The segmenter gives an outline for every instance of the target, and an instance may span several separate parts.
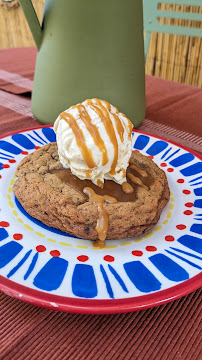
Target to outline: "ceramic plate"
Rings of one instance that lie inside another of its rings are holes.
[[[28,215],[14,196],[12,188],[15,180],[15,170],[20,161],[28,154],[49,142],[55,141],[55,135],[52,127],[42,127],[8,135],[0,140],[0,246],[0,289],[7,294],[33,304],[45,307],[69,312],[86,313],[114,313],[138,310],[162,304],[180,297],[198,288],[201,284],[202,222],[202,164],[198,155],[178,145],[155,136],[137,131],[133,132],[133,146],[136,151],[140,151],[145,155],[150,156],[166,172],[171,192],[170,201],[163,210],[159,222],[152,231],[140,237],[129,239],[107,241],[104,249],[94,249],[92,241],[77,238],[45,225]]]

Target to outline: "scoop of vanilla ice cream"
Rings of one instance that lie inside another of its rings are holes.
[[[132,150],[132,124],[129,119],[106,101],[97,99],[91,99],[71,107],[59,115],[54,124],[58,148],[58,152],[60,161],[65,168],[70,168],[72,173],[82,180],[89,179],[95,184],[102,187],[105,179],[114,181],[121,185],[126,179],[126,170],[128,166]]]

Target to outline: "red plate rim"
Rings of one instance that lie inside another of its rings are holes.
[[[55,295],[43,292],[23,286],[10,280],[0,276],[0,290],[4,293],[10,296],[31,304],[50,309],[55,310],[72,313],[89,314],[107,314],[122,313],[136,311],[154,307],[157,306],[162,305],[187,295],[201,287],[202,281],[202,272],[192,278],[170,288],[165,290],[161,290],[155,293],[134,297],[122,299],[101,300],[81,299],[72,298]]]
[[[201,287],[202,283],[202,272],[192,278],[170,288],[165,290],[161,290],[154,293],[135,297],[120,299],[101,300],[81,299],[59,296],[29,288],[12,281],[0,275],[0,290],[5,294],[33,305],[59,311],[84,314],[109,314],[122,313],[136,311],[154,307],[157,306],[162,305],[187,295]],[[191,153],[202,160],[202,156],[190,149],[168,139],[134,129],[134,132],[140,133],[160,139],[164,140],[181,148]],[[13,132],[0,136],[1,139],[14,134],[48,127],[52,127],[52,125],[48,125],[44,126],[38,126]]]

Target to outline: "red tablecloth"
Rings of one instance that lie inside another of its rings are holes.
[[[201,291],[199,290],[183,298],[159,307],[133,313],[114,315],[79,315],[56,312],[27,304],[0,293],[0,359],[25,360],[43,359],[74,360],[98,360],[131,359],[196,360],[202,359],[202,349],[200,343],[201,320],[200,315],[200,299]],[[202,90],[147,76],[146,81],[147,110],[145,120],[139,129],[173,140],[194,150],[202,153]],[[12,131],[39,125],[38,121],[33,116],[30,109],[30,101],[36,53],[35,48],[0,50],[0,136]]]

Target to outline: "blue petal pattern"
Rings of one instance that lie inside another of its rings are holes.
[[[42,132],[49,141],[50,142],[55,142],[56,140],[56,136],[54,130],[51,128],[44,128],[43,127]]]
[[[189,277],[189,275],[186,270],[183,269],[180,265],[175,262],[170,258],[163,254],[156,254],[150,257],[149,258],[149,259],[158,270],[167,278],[172,281],[178,282],[180,281],[187,280]]]
[[[179,149],[175,151],[166,158],[165,161],[167,161],[179,152],[180,152],[180,149]]]
[[[10,153],[17,155],[21,153],[21,149],[6,141],[2,140],[0,142],[0,149],[5,150],[3,151],[8,151]]]
[[[37,132],[37,131],[34,130],[33,132],[43,143],[47,144],[47,140],[46,142]]]
[[[184,154],[174,159],[170,162],[170,166],[171,165],[174,167],[178,167],[184,165],[189,162],[193,160],[195,158],[193,154],[189,153],[185,153],[187,154]]]
[[[202,224],[193,224],[190,229],[190,231],[194,232],[198,234],[202,234]]]
[[[7,156],[5,157],[14,159],[14,156],[8,155],[9,154],[5,154],[1,152],[0,151],[0,155]]]
[[[38,253],[36,253],[33,257],[33,258],[29,267],[25,275],[24,276],[24,280],[26,280],[29,276],[33,270],[35,266],[38,259]]]
[[[194,186],[201,185],[202,183],[202,181],[196,183],[194,183],[189,186]]]
[[[168,250],[165,250],[166,252],[185,262],[194,267],[200,270],[202,269],[201,267],[187,259],[183,257]]]
[[[197,196],[202,196],[202,187],[194,189],[194,194]]]
[[[200,176],[196,178],[190,180],[189,183],[192,183],[201,179],[202,179],[202,176]]]
[[[197,199],[198,200],[195,200],[194,205],[195,206],[193,207],[202,208],[202,199]]]
[[[128,293],[128,290],[125,284],[120,276],[114,268],[109,264],[108,265],[109,269],[114,276],[115,278],[118,282],[124,291]]]
[[[14,241],[12,241],[8,243],[1,246],[0,249],[0,268],[2,268],[5,266],[15,258],[23,248],[24,247],[20,244]]]
[[[73,294],[79,297],[88,298],[93,298],[98,295],[97,294],[98,292],[97,287],[96,280],[93,267],[91,265],[77,264],[76,265],[73,272],[72,281],[72,290]]]
[[[0,241],[1,241],[5,239],[9,236],[8,233],[4,228],[0,228]]]
[[[28,150],[34,149],[35,145],[30,141],[28,137],[22,134],[16,134],[12,136],[12,139],[18,144]]]
[[[139,261],[134,261],[132,262],[128,262],[123,265],[126,272],[126,273],[131,281],[136,287],[139,291],[147,293],[155,291],[160,290],[161,286],[161,284],[157,278]]]
[[[180,244],[181,244],[188,248],[201,254],[202,254],[202,239],[189,235],[184,235],[177,240]]]
[[[164,142],[166,141],[158,140],[160,141],[157,141],[151,145],[151,147],[147,150],[147,154],[152,155],[150,156],[154,156],[158,154],[164,150],[168,147],[168,143]]]
[[[33,140],[43,146],[44,144],[44,143],[30,134],[28,136]]]
[[[55,290],[59,288],[63,280],[67,270],[68,265],[68,261],[64,259],[57,257],[53,257],[48,261],[35,277],[33,283],[36,287],[43,290],[50,291]]]
[[[183,250],[172,247],[169,248],[177,252],[187,255],[196,259],[202,260],[202,257],[200,257],[196,255],[189,252],[183,251]]]
[[[149,142],[149,137],[145,135],[139,135],[136,140],[134,146],[134,148],[139,150],[143,150]]]
[[[16,273],[16,272],[25,262],[28,258],[32,251],[33,250],[29,250],[20,261],[8,274],[7,277],[9,278]]]
[[[194,164],[181,170],[180,172],[185,176],[192,176],[198,174],[202,172],[202,162],[198,162]]]
[[[107,291],[110,297],[110,298],[114,299],[114,294],[109,280],[106,272],[103,266],[104,265],[100,265],[100,270],[102,274],[103,278],[105,282]]]
[[[165,152],[161,157],[161,159],[164,159],[169,152],[170,152],[172,148],[170,147],[169,149],[165,151]]]

